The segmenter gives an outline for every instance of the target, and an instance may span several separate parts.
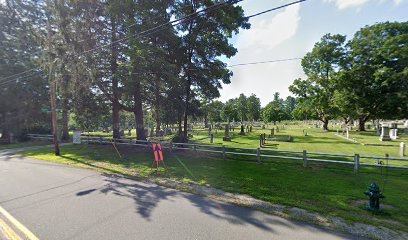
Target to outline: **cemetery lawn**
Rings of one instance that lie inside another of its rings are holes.
[[[26,147],[35,146],[48,145],[52,143],[40,142],[22,142],[20,143],[8,144],[0,145],[0,150],[3,150],[12,149]]]
[[[319,128],[299,127],[296,125],[287,125],[284,130],[281,125],[276,125],[280,128],[278,133],[275,129],[275,135],[280,136],[285,139],[289,136],[293,137],[293,142],[277,142],[267,141],[265,149],[289,150],[315,152],[349,154],[356,154],[374,156],[383,156],[387,154],[394,157],[399,157],[399,147],[400,142],[404,142],[408,145],[408,134],[401,134],[399,139],[395,141],[383,142],[379,141],[379,137],[376,135],[374,130],[369,130],[365,132],[354,131],[350,131],[350,138],[354,138],[358,141],[365,144],[376,144],[371,146],[358,144],[352,142],[335,135],[337,130],[325,131]],[[251,133],[246,133],[246,137],[238,135],[240,129],[237,127],[234,132],[230,130],[230,134],[232,138],[232,142],[224,142],[222,139],[224,135],[224,130],[213,131],[215,145],[223,145],[244,148],[259,148],[259,135],[263,133],[267,135],[271,133],[270,129],[262,129],[256,126]],[[211,144],[208,134],[208,129],[195,129],[193,136],[192,141],[198,144]],[[304,135],[303,130],[307,132],[307,136]],[[277,126],[268,125],[269,128]]]
[[[160,169],[160,175],[150,174],[150,168],[153,157],[150,148],[119,146],[119,151],[125,158],[121,159],[111,145],[71,145],[61,147],[61,157],[53,156],[53,149],[43,149],[27,151],[19,154],[25,156],[80,167],[93,169],[101,172],[119,174],[138,179],[143,179],[151,177],[164,177],[184,182],[194,182],[231,192],[246,194],[271,203],[296,207],[328,215],[341,217],[350,222],[360,222],[402,230],[408,229],[408,171],[392,169],[385,170],[381,176],[377,168],[363,167],[358,175],[353,173],[353,166],[324,163],[311,163],[307,169],[303,168],[301,161],[275,159],[271,160],[266,160],[261,164],[257,164],[251,157],[237,156],[230,156],[223,161],[221,155],[201,153],[193,156],[193,151],[178,151],[173,154],[166,151],[164,152],[167,169]],[[373,180],[378,183],[386,198],[380,201],[383,207],[383,212],[374,214],[366,210],[367,198],[363,193]],[[335,146],[329,150],[336,150]],[[319,144],[329,146],[332,144]]]

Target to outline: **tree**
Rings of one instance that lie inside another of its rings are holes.
[[[285,99],[284,104],[284,109],[286,116],[285,115],[286,120],[291,120],[295,117],[293,117],[293,113],[295,110],[297,106],[297,102],[296,98],[292,97],[293,96],[289,96]]]
[[[280,95],[277,91],[274,95],[274,100],[269,103],[265,107],[263,111],[263,118],[264,122],[273,122],[276,126],[276,122],[280,122],[286,118],[286,113],[284,108],[283,99],[280,98]]]
[[[198,14],[193,18],[184,21],[176,27],[177,31],[181,33],[181,46],[179,56],[181,67],[180,82],[184,88],[184,101],[185,105],[184,116],[184,128],[183,137],[185,142],[187,138],[187,129],[188,115],[191,113],[189,108],[193,97],[198,93],[210,100],[219,97],[219,93],[218,89],[221,88],[221,83],[228,84],[232,75],[225,64],[218,58],[224,56],[229,58],[235,55],[238,50],[227,40],[235,34],[239,32],[239,28],[249,29],[248,19],[244,15],[243,9],[228,2],[224,3],[219,7],[215,8],[213,4],[221,4],[219,1],[197,1],[183,0],[178,2],[174,11],[176,18],[180,18],[188,16],[195,13],[200,9],[213,8],[205,14]]]
[[[365,131],[365,122],[371,118],[391,119],[406,118],[408,115],[408,85],[406,80],[408,76],[408,22],[396,23],[385,22],[362,28],[355,34],[353,39],[347,45],[349,52],[348,64],[344,64],[344,70],[338,82],[339,88],[342,89],[342,93],[339,97],[341,100],[339,104],[343,109],[347,109],[353,116],[359,120],[359,131]]]
[[[44,106],[48,106],[48,90],[47,81],[42,71],[35,68],[41,54],[40,47],[33,34],[29,34],[32,26],[36,24],[37,14],[41,15],[36,10],[38,7],[33,3],[21,4],[20,1],[6,1],[0,4],[0,46],[1,44],[0,53],[0,85],[1,89],[0,94],[0,128],[1,138],[9,139],[10,133],[20,135],[30,131],[45,130],[45,133],[49,133],[50,127],[46,112],[41,110]]]
[[[220,101],[214,101],[206,105],[206,116],[212,125],[215,122],[219,122],[222,120],[221,115],[222,109],[224,108],[224,104]]]
[[[248,115],[248,119],[254,121],[255,121],[259,120],[260,116],[261,104],[260,99],[254,94],[250,94],[252,95],[247,98]]]
[[[299,107],[309,109],[314,112],[315,117],[323,123],[323,129],[328,131],[328,126],[329,120],[334,118],[337,116],[338,112],[335,102],[334,94],[336,90],[336,81],[338,77],[338,71],[345,59],[345,53],[344,48],[345,36],[339,35],[338,34],[334,35],[326,34],[321,38],[320,42],[317,42],[311,52],[307,53],[305,57],[302,60],[302,67],[307,77],[307,80],[297,79],[288,89],[297,96],[299,101]]]
[[[228,119],[231,121],[233,121],[239,119],[239,116],[237,106],[237,100],[235,99],[229,99],[224,105],[221,112],[221,116],[224,121],[227,121]]]

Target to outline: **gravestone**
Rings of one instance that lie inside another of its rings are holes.
[[[406,120],[404,124],[405,130],[405,134],[408,134],[408,120],[407,121]]]
[[[210,137],[210,143],[213,143],[213,136],[214,136],[211,132]]]
[[[404,142],[401,142],[400,145],[399,151],[399,155],[400,157],[404,157],[405,155],[406,146]]]
[[[276,130],[277,134],[279,131],[279,127],[277,125]]]
[[[73,144],[81,144],[81,132],[76,130],[75,132],[74,130],[73,140]]]
[[[395,140],[399,138],[398,135],[398,129],[390,129],[390,138],[393,140]]]
[[[275,129],[273,127],[271,130],[271,136],[272,138],[275,134]]]
[[[346,136],[348,140],[349,138],[349,130],[350,129],[346,128]]]
[[[379,140],[382,141],[390,141],[391,139],[389,135],[389,127],[384,125],[381,128],[381,134]]]

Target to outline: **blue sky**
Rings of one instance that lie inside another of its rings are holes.
[[[408,0],[308,0],[308,1],[250,19],[252,26],[250,30],[241,31],[232,41],[238,50],[237,55],[226,61],[230,64],[242,63],[302,57],[313,48],[314,43],[318,41],[326,33],[337,33],[346,35],[349,40],[356,31],[365,26],[384,21],[408,21]],[[304,77],[300,64],[300,60],[238,67],[232,68],[234,75],[229,85],[224,85],[219,100],[224,101],[236,97],[241,93],[248,95],[254,93],[260,98],[263,107],[272,100],[274,92],[280,92],[282,97],[291,95],[287,87],[297,78]],[[293,0],[244,0],[241,4],[248,16],[252,14],[291,2]]]

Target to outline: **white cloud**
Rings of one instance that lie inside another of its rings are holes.
[[[237,37],[237,41],[235,45],[238,49],[238,54],[233,58],[229,60],[230,64],[254,62],[289,58],[302,56],[306,53],[295,45],[298,40],[294,37],[298,31],[300,19],[300,5],[295,5],[287,8],[274,14],[266,14],[251,20],[251,29],[241,32]],[[303,77],[303,73],[300,65],[300,61],[288,61],[282,62],[242,66],[232,68],[234,74],[229,85],[224,85],[221,91],[221,101],[225,101],[231,98],[238,97],[241,92],[248,96],[252,93],[256,94],[261,100],[263,106],[273,99],[273,92],[280,92],[282,97],[290,95],[288,87],[295,78]]]
[[[369,0],[324,0],[324,2],[335,3],[336,7],[340,10],[342,10],[348,8],[356,8],[360,7],[365,4]]]
[[[251,48],[255,48],[270,49],[274,48],[286,40],[290,38],[296,33],[299,23],[300,17],[299,13],[300,5],[296,5],[287,8],[283,11],[278,13],[272,18],[255,18],[255,21],[250,23],[252,24],[251,29],[240,34],[236,46],[241,50]]]
[[[401,4],[403,1],[404,0],[394,0],[394,4],[397,6]]]
[[[362,6],[369,2],[372,3],[374,2],[379,3],[389,2],[391,1],[397,6],[401,4],[404,0],[323,0],[324,2],[329,3],[334,3],[339,10],[343,10],[349,8],[353,8],[357,10],[360,10]]]

